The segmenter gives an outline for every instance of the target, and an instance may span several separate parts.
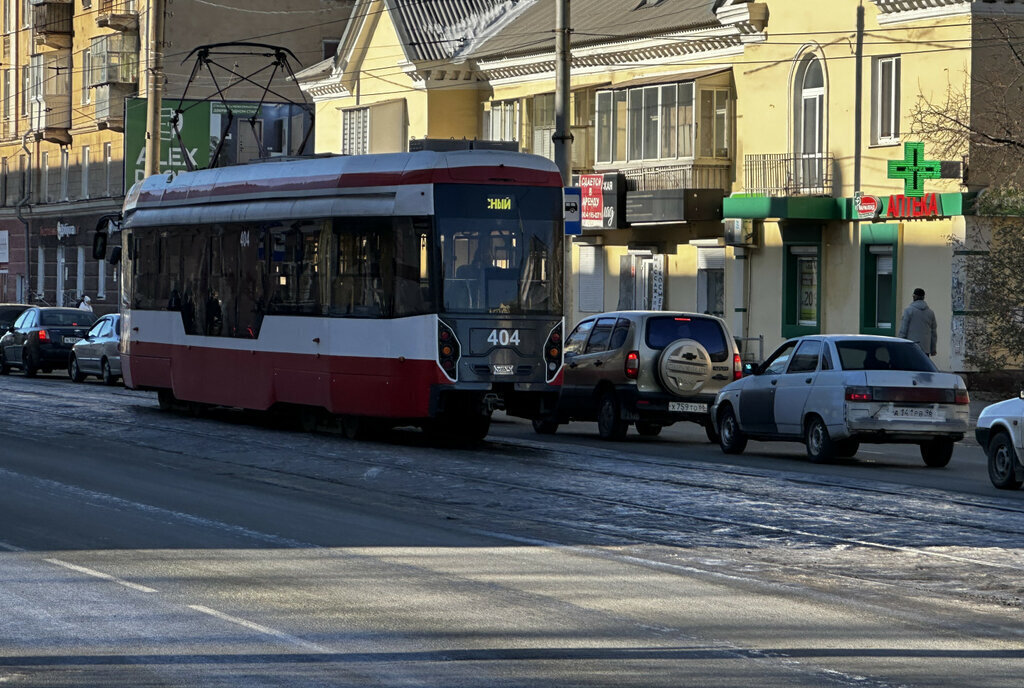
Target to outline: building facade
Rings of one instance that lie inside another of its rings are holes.
[[[1014,28],[1024,17],[1024,3],[1017,0],[830,0],[828,12],[809,12],[804,0],[647,0],[627,5],[609,0],[572,0],[572,171],[583,192],[583,233],[573,238],[566,315],[570,324],[591,313],[618,308],[667,308],[720,314],[729,322],[747,358],[758,359],[790,336],[820,332],[898,334],[901,313],[915,288],[923,288],[940,324],[936,362],[943,369],[964,370],[966,274],[959,254],[971,235],[971,196],[983,188],[1021,174],[1012,152],[982,145],[970,129],[984,127],[1009,95],[984,80],[1013,62]],[[318,150],[342,152],[405,150],[410,139],[424,136],[513,140],[521,150],[552,156],[555,113],[554,3],[453,0],[419,3],[415,17],[400,3],[367,0],[353,15],[338,55],[299,76],[318,106]],[[936,124],[935,117],[955,110],[957,126]]]
[[[74,306],[80,296],[88,294],[99,312],[117,310],[118,268],[91,258],[92,233],[102,218],[120,211],[126,185],[132,183],[139,160],[125,160],[126,98],[146,97],[145,65],[150,64],[146,38],[151,7],[150,0],[2,0],[3,27],[0,141],[0,300]],[[350,0],[252,0],[240,9],[224,4],[163,0],[164,35],[160,45],[164,59],[164,109],[166,117],[184,92],[192,69],[192,60],[183,64],[198,45],[231,41],[268,42],[290,49],[300,68],[335,52],[351,4]],[[205,76],[188,87],[189,98],[204,98],[218,90],[213,77]],[[261,91],[251,84],[231,91],[234,100],[257,99]],[[296,99],[302,95],[292,86]]]

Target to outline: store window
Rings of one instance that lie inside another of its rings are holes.
[[[799,227],[783,229],[784,262],[783,267],[783,311],[782,336],[787,337],[821,333],[821,252],[820,227]]]
[[[898,312],[897,275],[898,225],[877,225],[864,223],[861,227],[861,333],[894,336],[897,326]]]

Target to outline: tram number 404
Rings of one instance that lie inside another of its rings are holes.
[[[495,329],[490,332],[487,338],[487,342],[497,346],[520,345],[520,335],[518,330]]]

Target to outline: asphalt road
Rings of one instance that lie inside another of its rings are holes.
[[[1024,670],[1024,626],[1021,619],[1021,495],[988,488],[980,449],[963,444],[946,470],[925,469],[911,447],[819,467],[804,460],[800,445],[753,445],[742,457],[723,457],[698,428],[670,428],[659,438],[603,444],[586,424],[544,439],[520,421],[498,421],[489,441],[473,446],[433,446],[417,431],[396,430],[378,441],[352,443],[332,434],[301,434],[274,417],[225,411],[203,419],[157,411],[154,395],[49,377],[33,380],[14,375],[0,379],[0,684],[18,686],[824,686],[1019,686]]]

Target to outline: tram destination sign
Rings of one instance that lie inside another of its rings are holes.
[[[309,115],[296,105],[286,104],[242,102],[179,101],[174,99],[164,99],[161,116],[159,172],[163,174],[175,174],[188,170],[190,160],[196,170],[208,167],[226,127],[227,131],[217,166],[248,161],[255,158],[295,154],[302,141],[309,122]],[[142,180],[145,176],[145,151],[147,98],[127,98],[125,112],[125,187]],[[174,134],[172,120],[176,108],[180,108],[178,128],[181,133],[181,143]],[[305,151],[313,151],[313,141],[311,136]],[[255,128],[249,121],[255,120]]]

